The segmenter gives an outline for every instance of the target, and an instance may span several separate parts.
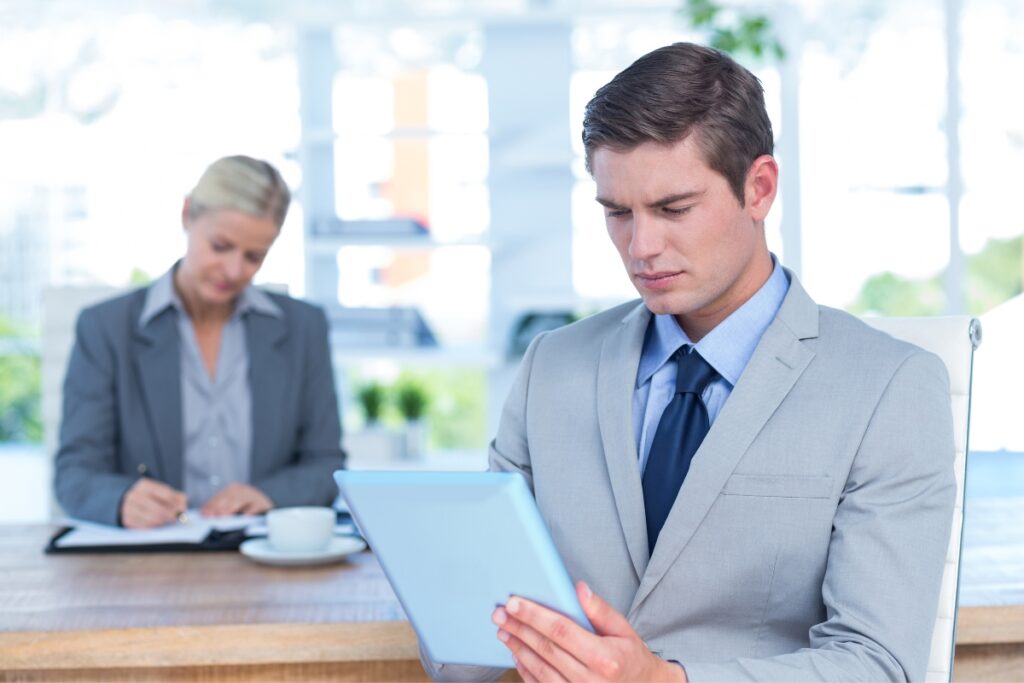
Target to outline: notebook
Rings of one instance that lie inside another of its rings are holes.
[[[333,475],[359,529],[375,553],[430,659],[442,663],[513,667],[510,651],[496,638],[497,628],[490,619],[494,609],[515,594],[562,612],[587,629],[592,629],[577,599],[574,586],[558,554],[524,478],[520,474],[489,472],[402,472],[338,471]]]

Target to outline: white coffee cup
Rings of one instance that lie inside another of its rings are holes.
[[[330,507],[303,506],[295,507],[276,508],[266,512],[266,521],[268,532],[268,541],[271,547],[278,552],[289,553],[316,552],[324,549],[329,543],[333,535],[336,518],[336,512]]]

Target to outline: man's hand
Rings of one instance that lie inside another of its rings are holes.
[[[201,508],[201,515],[206,516],[220,516],[240,514],[262,514],[274,506],[273,502],[260,490],[249,485],[236,482],[228,485],[213,495]]]
[[[584,611],[597,634],[590,633],[567,617],[530,601],[514,596],[502,607],[497,608],[491,618],[499,626],[498,637],[512,652],[518,672],[526,683],[554,681],[665,681],[686,682],[685,672],[680,666],[660,659],[649,650],[625,618],[602,599],[594,594],[584,582],[578,582],[577,594]]]
[[[149,528],[161,526],[176,521],[179,515],[187,509],[187,499],[185,494],[161,482],[147,478],[141,478],[128,489],[121,502],[120,519],[123,526],[127,528]]]

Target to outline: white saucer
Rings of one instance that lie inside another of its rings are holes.
[[[359,538],[348,536],[334,536],[326,548],[313,552],[282,552],[273,549],[266,538],[254,538],[247,540],[240,545],[239,549],[242,554],[255,561],[266,564],[280,566],[304,566],[326,564],[335,562],[349,555],[362,551],[367,547],[365,541]]]

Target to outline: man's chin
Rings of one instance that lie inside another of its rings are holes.
[[[641,296],[647,308],[655,315],[675,314],[678,307],[673,305],[672,297],[664,293],[644,293]]]
[[[654,295],[649,294],[642,297],[645,305],[654,315],[661,315],[684,316],[692,314],[695,311],[700,310],[700,304],[692,298],[684,296],[680,296],[677,292],[675,296],[666,293]]]

